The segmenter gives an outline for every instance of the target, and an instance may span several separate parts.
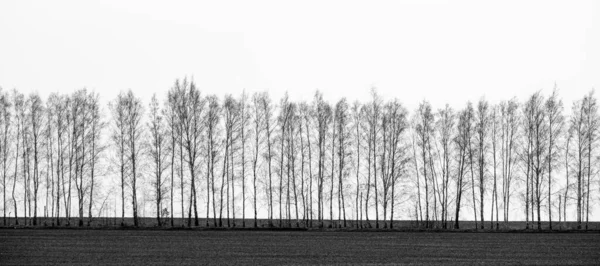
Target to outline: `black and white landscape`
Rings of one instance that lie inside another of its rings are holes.
[[[214,2],[177,1],[166,3],[138,1],[81,2],[77,1],[7,1],[0,3],[0,183],[2,197],[0,229],[0,265],[63,264],[158,264],[276,264],[484,264],[595,265],[600,261],[600,115],[596,89],[600,84],[600,3],[593,1],[557,2],[402,1]]]

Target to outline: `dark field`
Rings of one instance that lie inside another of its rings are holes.
[[[419,264],[502,264],[579,265],[583,264],[596,265],[600,262],[600,233],[511,233],[427,232],[338,232],[316,231],[205,231],[183,230],[140,230],[2,229],[0,233],[0,265],[53,264],[155,264],[159,265],[192,264],[362,264],[370,263]]]

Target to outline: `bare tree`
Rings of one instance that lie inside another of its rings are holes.
[[[563,200],[562,205],[562,216],[564,221],[566,222],[567,216],[567,211],[569,190],[570,186],[569,179],[570,157],[570,149],[569,149],[571,141],[572,141],[574,132],[572,127],[568,127],[566,131],[567,131],[567,137],[565,147],[565,162],[564,160],[565,166],[565,178],[566,184],[564,188]],[[560,214],[561,210],[559,208],[559,221],[560,219]],[[559,197],[559,202],[560,200],[560,195]]]
[[[497,169],[498,163],[498,146],[498,139],[500,123],[501,123],[499,115],[499,106],[495,105],[491,107],[490,117],[489,115],[491,131],[491,140],[492,166],[493,182],[491,208],[490,225],[490,229],[494,229],[494,210],[496,215],[496,227],[497,231],[499,228],[498,187]]]
[[[15,192],[16,185],[17,181],[18,171],[18,167],[19,163],[18,162],[20,142],[20,138],[23,138],[21,133],[22,129],[22,122],[23,118],[20,111],[23,107],[24,103],[24,95],[19,92],[15,89],[12,94],[13,104],[14,102],[15,124],[16,128],[15,133],[15,146],[16,144],[15,153],[15,167],[13,179],[12,195],[13,205],[14,203],[15,224],[17,225],[19,224],[18,219],[18,210],[16,197]]]
[[[247,142],[250,136],[250,135],[246,133],[246,130],[249,126],[251,116],[250,109],[249,105],[247,101],[247,95],[245,91],[244,91],[239,101],[239,106],[240,122],[239,131],[241,143],[241,165],[242,169],[241,173],[242,185],[242,227],[246,227],[246,165],[247,161],[246,156],[246,152]]]
[[[277,120],[278,125],[280,128],[279,141],[280,139],[280,149],[279,179],[279,226],[282,227],[282,207],[283,203],[282,199],[283,193],[283,181],[284,159],[284,142],[286,134],[287,124],[289,120],[289,103],[287,93],[282,99],[280,105],[280,111]]]
[[[254,135],[253,148],[252,170],[253,178],[253,198],[254,220],[254,227],[257,228],[258,226],[257,217],[258,209],[257,200],[258,196],[257,189],[257,180],[258,176],[257,173],[259,165],[258,161],[261,150],[261,144],[263,140],[263,135],[264,129],[262,125],[264,118],[264,113],[262,112],[261,99],[264,94],[256,93],[252,96],[252,106],[253,122],[253,137]]]
[[[425,188],[425,200],[426,204],[425,209],[425,226],[430,228],[429,211],[430,208],[429,203],[429,181],[428,177],[431,175],[431,180],[433,180],[433,176],[430,172],[429,176],[428,173],[427,168],[431,166],[431,153],[427,153],[431,147],[431,137],[433,133],[433,128],[435,121],[431,106],[428,101],[424,101],[419,106],[414,118],[414,128],[417,135],[417,144],[420,149],[420,156],[422,160],[422,169]]]
[[[207,193],[207,215],[206,226],[209,227],[209,222],[210,198],[211,194],[210,191],[212,191],[213,203],[213,223],[215,227],[217,225],[216,218],[215,191],[215,175],[214,170],[217,157],[217,138],[219,121],[220,107],[219,102],[217,97],[213,95],[208,95],[206,99],[208,107],[205,120],[206,138],[207,144],[206,148],[207,154]]]
[[[350,123],[350,107],[345,98],[341,98],[335,106],[334,124],[336,128],[338,167],[338,214],[343,213],[343,227],[347,227],[345,202],[344,198],[345,190],[344,180],[346,180],[350,170],[347,161],[351,155],[349,147],[353,144],[351,139],[352,129]]]
[[[122,205],[122,219],[121,224],[124,225],[125,205],[125,184],[128,183],[131,189],[131,195],[134,224],[135,227],[139,226],[138,211],[138,202],[137,195],[138,189],[137,184],[139,176],[140,155],[143,150],[141,148],[141,143],[143,136],[141,121],[144,112],[140,99],[135,96],[130,89],[126,92],[121,92],[110,106],[113,114],[113,118],[115,126],[112,136],[113,141],[117,147],[117,154],[119,157],[119,164],[121,179]]]
[[[273,107],[270,99],[267,93],[260,96],[262,111],[263,113],[265,130],[267,138],[267,150],[266,157],[268,166],[269,186],[268,184],[269,210],[269,227],[273,227],[273,195],[272,172],[272,160],[273,156],[272,149],[273,142],[272,137],[274,127],[272,127],[273,123]]]
[[[53,119],[53,112],[50,102],[46,102],[45,112],[44,116],[46,120],[45,126],[43,130],[43,137],[45,138],[44,145],[45,149],[46,169],[46,193],[45,218],[48,218],[48,211],[51,222],[54,227],[54,219],[55,196],[54,192],[55,188],[54,171],[54,152]]]
[[[544,108],[544,102],[543,97],[540,92],[536,92],[528,99],[524,106],[526,115],[525,119],[527,135],[530,143],[530,151],[528,155],[528,160],[531,167],[531,191],[532,199],[531,203],[536,205],[537,210],[538,226],[538,230],[541,230],[541,205],[542,187],[547,156],[546,139],[547,138],[546,115]],[[534,218],[532,213],[532,220]]]
[[[477,112],[475,122],[475,129],[476,133],[475,136],[477,148],[477,153],[479,176],[480,209],[481,229],[484,229],[484,206],[485,184],[485,174],[487,166],[485,161],[486,155],[488,148],[486,141],[488,137],[490,124],[489,117],[489,105],[487,101],[482,98],[478,103],[477,108]]]
[[[11,111],[10,113],[11,105],[10,100],[8,92],[3,92],[0,86],[0,153],[2,164],[2,177],[3,199],[3,225],[6,226],[7,224],[7,218],[6,214],[7,208],[7,201],[6,197],[7,193],[7,177],[9,154],[10,149],[9,146],[9,138],[11,126]]]
[[[330,222],[329,227],[334,227],[335,225],[333,219],[333,205],[334,199],[333,201],[335,182],[334,184],[335,178],[335,171],[336,167],[335,162],[335,147],[336,147],[335,143],[337,136],[336,120],[334,118],[334,111],[332,108],[331,131],[327,133],[330,134],[330,144],[327,148],[331,148],[330,159],[330,165],[331,173],[329,177],[330,181],[331,181],[330,186],[329,196],[330,210]]]
[[[458,116],[457,133],[456,137],[454,139],[457,151],[457,161],[456,189],[456,205],[454,226],[455,230],[460,228],[459,219],[460,210],[462,202],[462,195],[465,189],[467,183],[464,179],[468,170],[468,166],[471,162],[469,158],[471,148],[470,143],[473,133],[473,109],[471,103],[468,103],[465,109],[461,110]]]
[[[31,145],[30,147],[31,121],[27,114],[29,102],[26,99],[24,95],[23,98],[18,100],[19,102],[15,104],[15,112],[18,118],[17,119],[20,129],[19,131],[22,149],[21,157],[23,169],[22,171],[23,179],[23,202],[24,224],[28,225],[28,217],[31,218],[31,182],[30,159]],[[18,154],[16,158],[16,163],[18,163]]]
[[[552,230],[552,202],[551,198],[552,194],[552,170],[558,167],[560,152],[560,147],[558,143],[560,143],[560,138],[563,133],[564,121],[562,100],[558,98],[556,87],[555,87],[551,96],[547,100],[545,104],[548,126],[547,124],[548,144],[548,213],[549,229]]]
[[[600,125],[600,118],[598,114],[598,108],[597,101],[594,95],[594,90],[591,90],[588,94],[584,96],[582,103],[582,108],[584,119],[585,136],[586,140],[587,156],[587,175],[586,186],[587,190],[585,193],[586,197],[585,201],[586,203],[585,210],[586,216],[585,229],[588,230],[590,207],[590,193],[592,169],[597,163],[597,158],[594,154],[594,149],[597,144],[598,134],[598,129]],[[594,163],[592,163],[592,158],[594,158]]]
[[[442,180],[440,201],[441,201],[442,214],[441,215],[443,229],[447,228],[448,211],[449,203],[449,185],[451,164],[452,152],[453,150],[451,146],[453,133],[455,122],[455,116],[454,112],[450,106],[446,104],[445,108],[438,111],[437,128],[439,132],[441,148],[442,148],[440,159],[441,176]]]
[[[298,105],[295,103],[291,103],[289,107],[289,117],[286,142],[287,141],[287,190],[287,210],[288,226],[291,226],[291,200],[290,189],[292,189],[295,211],[296,227],[300,227],[299,216],[298,190],[296,176],[296,159],[297,145],[296,141],[298,137],[302,137],[302,135],[298,129],[301,127],[297,126],[300,124],[301,118],[298,114]]]
[[[125,144],[129,153],[129,160],[131,167],[131,178],[132,200],[134,224],[137,228],[139,224],[138,210],[137,187],[138,175],[140,160],[140,156],[142,149],[140,148],[143,137],[143,132],[141,126],[141,118],[142,120],[144,110],[141,103],[141,100],[135,96],[130,89],[125,95],[126,135],[127,140]]]
[[[94,189],[96,185],[95,178],[97,174],[97,169],[106,146],[102,144],[101,140],[102,134],[106,124],[102,119],[99,102],[99,94],[91,92],[88,96],[89,119],[90,129],[88,140],[90,143],[90,160],[89,164],[90,174],[90,181],[89,185],[90,189],[89,195],[88,218],[88,226],[91,226],[92,216],[92,209],[94,202],[93,198],[94,196]]]
[[[174,178],[175,174],[175,169],[177,149],[178,132],[177,109],[177,95],[173,89],[167,93],[167,100],[165,106],[164,113],[164,117],[168,125],[167,129],[170,137],[169,141],[169,149],[168,154],[172,155],[169,161],[170,167],[170,203],[170,223],[172,228],[174,225],[174,196],[175,182]],[[208,212],[207,214],[207,223],[208,221]],[[207,192],[208,195],[208,189]]]
[[[323,220],[323,214],[324,198],[323,191],[325,172],[325,159],[327,135],[332,118],[332,111],[330,105],[324,101],[321,93],[317,91],[314,98],[314,104],[316,121],[318,153],[318,165],[317,188],[318,210],[318,219],[320,228],[324,227]]]
[[[154,93],[149,108],[150,119],[148,125],[147,125],[150,132],[150,136],[148,146],[149,155],[152,160],[154,178],[152,182],[154,190],[154,197],[156,205],[156,211],[157,225],[162,226],[161,217],[162,203],[168,188],[166,186],[166,178],[163,178],[163,174],[167,169],[168,165],[166,161],[168,154],[166,145],[168,144],[166,138],[167,132],[164,125],[162,113],[155,93]]]
[[[237,143],[239,139],[239,124],[240,120],[239,109],[239,104],[230,94],[224,98],[223,111],[225,116],[224,120],[225,124],[225,150],[223,164],[223,177],[221,185],[221,211],[223,206],[223,187],[226,186],[226,196],[227,226],[231,227],[230,214],[230,206],[231,204],[234,221],[233,225],[235,228],[235,162],[236,158],[235,154],[238,148]],[[230,200],[230,195],[232,195],[231,203]]]
[[[473,212],[475,224],[475,229],[479,228],[478,227],[477,220],[476,195],[475,191],[474,166],[475,165],[474,160],[474,153],[476,149],[473,145],[473,140],[477,132],[476,131],[475,125],[473,125],[473,129],[472,137],[467,139],[467,143],[468,149],[467,149],[469,156],[469,165],[471,178],[471,182],[470,184],[472,192],[472,200]],[[475,119],[475,112],[470,102],[467,105],[467,111],[469,112],[470,120],[476,123]]]
[[[410,161],[408,146],[403,142],[405,132],[408,128],[407,118],[408,114],[407,110],[396,100],[395,100],[385,105],[385,116],[387,116],[387,124],[389,128],[387,137],[389,145],[384,148],[389,149],[389,157],[388,170],[387,170],[389,178],[386,178],[385,188],[390,182],[391,190],[391,203],[390,228],[393,228],[394,220],[394,215],[396,196],[396,184],[407,171],[407,166]]]
[[[182,91],[181,98],[179,98],[179,103],[177,111],[178,119],[181,123],[182,135],[182,145],[186,152],[187,157],[186,159],[190,173],[191,184],[190,197],[191,204],[188,213],[188,226],[191,226],[191,210],[193,204],[194,214],[194,225],[199,226],[197,207],[197,193],[196,182],[198,159],[201,154],[200,150],[202,143],[202,137],[205,100],[201,97],[200,92],[196,87],[194,81],[188,82],[185,80],[180,84]]]
[[[300,134],[302,134],[302,128],[306,133],[306,146],[301,148],[302,152],[302,169],[304,169],[304,160],[307,159],[308,177],[307,179],[308,183],[306,192],[308,199],[305,200],[309,203],[305,205],[305,219],[308,220],[308,226],[313,227],[313,216],[314,212],[313,203],[313,179],[314,179],[312,170],[312,144],[311,137],[310,133],[312,128],[311,124],[314,112],[314,109],[306,103],[301,103],[299,107],[300,117],[300,125],[304,127],[300,127]],[[301,146],[304,146],[303,139],[305,138],[301,137]],[[304,171],[302,171],[302,178],[304,181]]]
[[[548,158],[546,145],[548,145],[547,141],[547,137],[545,133],[548,129],[546,125],[546,121],[547,119],[545,111],[543,108],[543,99],[540,95],[539,100],[532,101],[532,107],[534,110],[534,143],[533,148],[534,156],[534,160],[532,160],[532,167],[534,171],[535,179],[533,180],[534,184],[534,200],[537,210],[538,230],[541,230],[541,207],[543,191],[544,173],[546,162]]]
[[[84,203],[86,194],[89,187],[88,180],[86,177],[85,172],[89,166],[86,149],[89,141],[89,128],[91,112],[90,112],[88,94],[86,89],[82,89],[76,91],[71,98],[71,133],[71,148],[74,167],[73,172],[78,201],[79,226],[83,226],[84,210]]]
[[[351,111],[352,129],[353,133],[350,138],[353,140],[356,145],[355,148],[355,157],[356,161],[353,166],[356,174],[356,187],[355,204],[356,212],[355,216],[356,228],[361,227],[360,218],[362,214],[360,206],[362,206],[362,200],[360,196],[360,190],[361,186],[360,177],[360,166],[361,150],[363,135],[361,129],[362,117],[361,104],[357,101],[352,104]]]
[[[375,206],[375,227],[379,229],[379,201],[378,180],[377,175],[378,171],[377,166],[377,156],[382,156],[378,154],[378,146],[380,139],[382,112],[382,100],[380,96],[376,92],[375,88],[371,88],[371,96],[372,98],[368,109],[369,111],[366,117],[369,130],[369,134],[371,142],[371,150],[373,162],[371,165],[372,167],[373,179],[374,183],[373,184],[375,200],[374,202]],[[368,199],[369,195],[367,195],[367,206],[368,204]],[[381,161],[384,161],[383,157]],[[368,182],[368,183],[370,187],[370,182]]]
[[[577,229],[581,229],[582,225],[583,203],[583,199],[585,186],[584,179],[586,164],[585,159],[587,150],[586,149],[587,137],[586,139],[585,118],[583,101],[579,100],[573,104],[569,130],[571,133],[575,147],[574,153],[572,156],[575,164],[574,168],[576,177],[577,189],[576,193],[577,209],[576,207],[577,215]]]
[[[127,168],[126,140],[127,132],[126,96],[126,92],[121,92],[114,101],[110,103],[109,107],[110,107],[113,119],[113,130],[111,136],[112,140],[117,148],[117,152],[120,178],[121,196],[121,226],[124,226],[125,208],[125,192]],[[59,153],[60,153],[61,141],[60,130],[58,130]],[[56,164],[61,166],[61,161]]]
[[[500,103],[501,123],[501,160],[503,189],[502,187],[504,223],[508,223],[510,206],[511,186],[512,183],[514,166],[516,162],[517,139],[517,135],[519,127],[519,116],[517,112],[518,108],[518,102],[513,98],[512,100]]]
[[[67,100],[65,96],[54,93],[50,95],[48,101],[50,117],[48,120],[48,125],[55,124],[54,131],[49,134],[55,134],[56,138],[56,152],[52,159],[56,159],[56,195],[55,193],[56,201],[56,225],[60,225],[60,210],[61,196],[64,192],[64,177],[66,149],[66,138],[67,132],[65,119],[67,114],[66,108],[67,106]],[[51,147],[51,155],[53,152],[54,147]],[[65,206],[65,212],[67,212],[66,205]],[[61,188],[63,189],[61,194]]]

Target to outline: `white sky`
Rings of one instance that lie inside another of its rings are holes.
[[[557,81],[568,110],[572,101],[591,89],[600,87],[600,1],[261,1],[18,1],[2,0],[0,4],[0,85],[5,89],[16,88],[24,92],[38,91],[44,95],[52,91],[68,92],[84,87],[99,91],[104,100],[111,100],[120,90],[130,88],[147,100],[153,92],[164,94],[177,77],[193,76],[203,92],[222,96],[226,93],[238,94],[244,89],[250,92],[268,89],[276,100],[287,90],[293,99],[312,99],[315,89],[320,89],[331,102],[344,95],[351,100],[368,98],[370,86],[375,86],[385,98],[399,97],[411,110],[425,97],[438,109],[445,103],[461,108],[467,100],[476,101],[482,96],[493,101],[517,96],[521,98],[541,88],[548,93]]]
[[[164,94],[178,78],[192,75],[203,92],[222,96],[227,93],[239,95],[244,88],[250,92],[268,89],[276,103],[286,90],[294,100],[311,100],[315,90],[319,88],[327,99],[334,101],[343,95],[352,100],[368,100],[370,87],[375,86],[385,99],[397,97],[412,111],[422,99],[428,99],[437,109],[448,103],[455,107],[463,107],[467,100],[476,101],[482,96],[494,102],[516,96],[521,99],[541,88],[548,94],[556,81],[568,111],[573,100],[580,98],[592,88],[600,89],[600,1],[251,1],[21,1],[1,0],[0,5],[0,85],[5,89],[16,88],[24,92],[38,91],[45,97],[50,92],[58,91],[66,93],[85,87],[99,91],[104,101],[113,99],[120,90],[131,88],[148,103],[152,93]]]

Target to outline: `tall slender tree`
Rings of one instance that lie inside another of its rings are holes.
[[[153,182],[154,198],[156,206],[156,217],[158,226],[162,226],[161,215],[163,201],[167,192],[167,180],[164,176],[164,172],[166,171],[168,166],[167,159],[168,155],[167,140],[167,132],[164,123],[162,110],[160,109],[159,102],[155,94],[154,93],[149,106],[149,116],[148,128],[150,133],[150,137],[147,144],[149,149],[148,150],[152,162]]]
[[[352,144],[352,130],[350,122],[350,107],[345,98],[341,98],[335,106],[335,113],[334,117],[336,129],[337,144],[338,182],[338,211],[341,215],[343,220],[343,227],[347,227],[346,214],[346,206],[344,198],[345,190],[345,185],[344,181],[347,179],[350,170],[348,162],[347,162],[351,155],[350,148]]]
[[[477,150],[477,156],[479,175],[479,184],[480,206],[480,214],[481,224],[480,222],[481,229],[484,229],[484,206],[485,184],[485,177],[487,166],[486,160],[488,148],[487,140],[489,132],[490,123],[489,118],[489,103],[484,99],[482,99],[478,102],[475,123],[475,129],[476,133],[475,135]]]
[[[201,97],[200,92],[193,81],[188,82],[185,80],[180,83],[181,92],[177,112],[178,120],[181,124],[182,136],[182,146],[186,153],[185,161],[187,162],[190,175],[191,184],[190,191],[190,204],[188,215],[188,226],[191,226],[191,211],[193,205],[194,215],[194,225],[199,226],[197,203],[197,193],[196,182],[199,160],[201,153],[203,126],[203,121],[205,109],[205,99]]]
[[[111,134],[111,138],[116,148],[116,152],[118,157],[118,162],[120,178],[121,198],[121,226],[125,226],[125,191],[127,171],[126,136],[127,136],[126,107],[126,92],[120,92],[116,99],[108,105],[110,107],[113,119],[113,129]],[[61,148],[61,142],[60,129],[58,131],[59,153]],[[61,166],[61,162],[58,162],[57,165]],[[58,158],[62,158],[60,154]],[[56,174],[60,176],[60,172]]]
[[[460,211],[462,204],[462,196],[464,191],[467,186],[467,181],[464,180],[468,172],[468,167],[471,162],[469,156],[471,148],[470,143],[473,133],[473,110],[472,106],[469,102],[466,108],[460,111],[458,115],[457,134],[454,139],[457,152],[457,164],[456,187],[456,204],[454,224],[455,230],[460,228],[459,220],[460,222]]]
[[[590,207],[590,196],[592,172],[596,170],[594,166],[597,165],[598,160],[594,149],[597,144],[598,136],[598,131],[600,124],[600,118],[598,114],[598,108],[597,101],[594,95],[595,90],[591,90],[588,94],[584,96],[582,103],[582,108],[584,119],[585,136],[586,140],[587,170],[586,190],[585,194],[586,196],[585,203],[586,201],[585,212],[586,215],[585,220],[585,229],[588,230]],[[592,158],[594,158],[594,162],[592,164]]]
[[[9,141],[11,125],[11,107],[10,96],[8,92],[2,91],[2,88],[0,86],[0,153],[2,165],[2,178],[3,200],[3,225],[6,226],[7,224],[7,189],[8,181],[7,183],[8,174],[9,152],[10,150],[9,145]]]
[[[327,133],[328,133],[332,118],[332,111],[330,105],[324,101],[321,93],[317,91],[314,98],[313,106],[316,120],[317,138],[317,144],[318,154],[317,158],[318,162],[317,185],[317,195],[318,205],[317,203],[319,227],[320,225],[321,229],[324,225],[323,217],[324,209],[324,199],[323,190],[325,179],[325,171],[326,173],[325,165],[326,153]]]
[[[561,156],[559,143],[561,143],[560,138],[563,133],[564,121],[562,100],[559,99],[557,91],[555,87],[551,96],[547,100],[545,104],[545,111],[547,115],[547,119],[548,157],[547,162],[548,170],[548,215],[549,229],[552,230],[552,202],[551,198],[552,194],[552,170],[557,168],[559,165],[559,157]]]

